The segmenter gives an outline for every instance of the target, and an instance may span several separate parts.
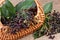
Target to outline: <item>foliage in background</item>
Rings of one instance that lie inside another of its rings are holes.
[[[44,24],[39,28],[41,29],[39,29],[35,32],[33,36],[34,36],[35,39],[40,37],[44,35],[47,31],[49,27],[48,20],[49,22],[50,17],[48,16],[49,12],[53,11],[52,10],[53,4],[53,2],[48,2],[50,3],[45,4],[43,8],[44,8],[45,18],[46,16]]]

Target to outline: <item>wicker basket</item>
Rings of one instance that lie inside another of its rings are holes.
[[[37,20],[38,18],[39,20],[38,19],[39,23],[33,26],[31,24],[30,27],[27,29],[23,29],[20,31],[16,33],[18,34],[10,34],[6,33],[6,31],[7,29],[8,31],[7,26],[6,27],[4,26],[3,25],[0,21],[0,40],[18,40],[18,39],[23,37],[34,32],[35,31],[39,28],[40,28],[43,23],[45,19],[45,16],[42,8],[38,0],[35,0],[35,2],[37,6],[37,15],[35,16]],[[0,5],[5,1],[3,1],[1,0]],[[1,30],[2,27],[3,30]]]

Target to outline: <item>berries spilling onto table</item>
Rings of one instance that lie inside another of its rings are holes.
[[[51,15],[50,14],[51,18],[49,21],[50,27],[51,25],[50,29],[52,34],[59,32],[58,33],[60,32],[60,13],[55,11],[54,9],[54,11]]]
[[[46,32],[48,36],[51,36],[48,38],[53,39],[56,37],[51,35],[54,35],[52,34],[60,33],[60,13],[54,10],[54,12],[49,14],[48,16],[50,16],[50,19],[48,21],[49,27],[47,32]]]
[[[36,37],[37,38],[42,36],[45,35],[49,36],[49,39],[54,39],[55,37],[55,35],[53,34],[60,33],[60,13],[54,10],[55,11],[46,15],[47,16],[45,21],[41,28],[38,30],[36,30],[38,31],[34,33],[34,37]]]

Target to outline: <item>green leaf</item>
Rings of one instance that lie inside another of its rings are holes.
[[[8,0],[6,0],[5,4],[3,4],[1,11],[1,15],[7,18],[11,18],[15,16],[16,14],[15,9],[11,2]]]
[[[0,21],[1,19],[1,6],[0,8]]]
[[[8,10],[7,10],[5,5],[3,5],[1,10],[1,14],[2,16],[7,18],[8,16],[9,18],[9,14]]]
[[[49,26],[47,22],[43,22],[45,23],[40,27],[42,28],[39,28],[35,33],[34,31],[34,35],[33,35],[35,39],[40,37],[46,34],[43,34],[48,30],[45,28],[49,28]]]
[[[53,6],[53,2],[48,2],[50,3],[45,4],[43,8],[44,8],[44,13],[47,14],[52,11]]]
[[[6,0],[6,4],[5,2],[6,7],[10,14],[10,16],[12,16],[16,15],[16,11],[15,8],[10,1]]]
[[[26,0],[24,1],[23,1],[16,5],[16,11],[18,11],[31,8],[33,5],[36,6],[35,2],[33,1],[35,0]]]
[[[43,32],[46,31],[42,29],[44,29],[44,25],[43,25],[35,32],[34,33],[33,37],[34,35],[34,39],[38,38],[44,35]]]
[[[33,34],[34,38],[35,39],[39,37],[39,31],[34,32],[34,36]]]

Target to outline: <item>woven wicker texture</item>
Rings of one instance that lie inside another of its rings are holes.
[[[39,28],[40,28],[43,23],[45,19],[45,16],[42,8],[38,0],[35,0],[37,7],[37,16],[36,14],[35,18],[40,20],[38,20],[39,22],[39,23],[33,26],[31,24],[30,27],[27,29],[23,29],[20,31],[16,33],[18,34],[10,34],[5,32],[8,30],[7,28],[8,28],[6,25],[5,29],[4,27],[1,23],[0,21],[0,39],[1,40],[16,40],[25,36],[32,33],[38,29]],[[3,1],[1,0],[0,5],[3,4]],[[3,29],[1,30],[2,27]],[[4,30],[5,30],[5,31],[4,32]]]

